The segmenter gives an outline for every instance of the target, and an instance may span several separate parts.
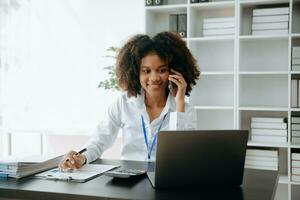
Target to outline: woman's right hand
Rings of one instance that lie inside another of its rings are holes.
[[[79,168],[83,166],[86,162],[86,156],[75,151],[71,150],[71,151],[67,153],[59,164],[58,167],[62,170],[78,169]]]

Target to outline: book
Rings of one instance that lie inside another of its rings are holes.
[[[276,8],[269,8],[257,9],[253,9],[253,16],[261,16],[276,15],[280,15],[289,14],[289,7],[280,7]]]
[[[251,134],[254,135],[270,136],[282,136],[286,137],[287,135],[287,130],[283,129],[251,129]]]
[[[300,137],[300,130],[291,130],[292,137],[293,136]]]
[[[199,0],[190,0],[191,3],[199,3]]]
[[[268,157],[254,156],[246,156],[246,161],[247,159],[250,160],[263,161],[278,162],[278,158],[276,157]]]
[[[288,22],[275,22],[273,23],[253,23],[252,26],[252,30],[261,30],[276,29],[287,29],[288,27]]]
[[[298,80],[296,79],[292,79],[291,82],[291,107],[294,108],[298,106]]]
[[[292,65],[292,71],[300,71],[300,65]]]
[[[178,24],[178,15],[176,14],[172,14],[170,15],[169,16],[169,31],[173,32],[177,32],[178,30],[178,26],[177,28]]]
[[[266,136],[256,135],[252,135],[251,138],[252,141],[255,142],[259,142],[274,143],[286,143],[287,141],[287,137],[285,136]]]
[[[235,29],[233,28],[225,28],[227,29],[223,28],[225,29],[204,29],[203,31],[203,35],[206,36],[210,36],[225,35],[233,35],[235,33]]]
[[[300,144],[300,137],[292,136],[291,139],[293,144]]]
[[[270,161],[254,160],[246,159],[245,162],[246,165],[257,166],[261,166],[274,167],[278,167],[278,160],[276,161]]]
[[[285,118],[283,117],[252,117],[251,120],[251,122],[260,122],[275,123],[280,123],[285,122]]]
[[[181,37],[186,37],[187,35],[187,14],[179,14],[178,17],[178,32]]]
[[[288,34],[288,29],[275,29],[273,30],[254,30],[252,31],[252,35],[279,35]]]
[[[268,150],[252,149],[247,149],[246,154],[246,156],[250,156],[263,157],[271,157],[278,158],[278,151],[276,150]]]
[[[292,58],[292,65],[300,65],[300,57],[299,59],[297,58]]]
[[[300,153],[292,153],[291,156],[292,154],[291,158],[292,156],[292,160],[299,160],[300,162]]]
[[[50,180],[58,180],[82,183],[92,179],[102,174],[107,171],[108,171],[117,167],[120,167],[117,165],[113,165],[93,164],[87,164],[82,167],[78,169],[74,170],[70,172],[62,172],[57,168],[46,171],[35,175],[36,178],[40,178]]]
[[[296,124],[292,123],[291,126],[291,130],[300,130],[300,124]]]
[[[205,22],[205,24],[209,23],[213,23],[228,22],[235,22],[235,21],[234,17],[225,17],[221,18],[207,18],[203,19],[203,25]]]
[[[10,177],[19,179],[20,178],[24,177],[50,169],[55,167],[58,165],[62,158],[62,156],[53,157],[37,155],[33,155],[33,156],[24,157],[20,158],[16,157],[10,157],[0,160],[0,172],[5,173]]]
[[[276,166],[263,166],[257,165],[245,164],[245,168],[252,169],[268,170],[274,170],[274,171],[278,170],[278,167]]]
[[[282,122],[271,123],[263,122],[251,122],[251,128],[257,128],[272,129],[287,129],[287,124]]]
[[[300,125],[300,117],[292,116],[291,117],[291,123],[299,123]]]
[[[232,21],[230,22],[222,22],[208,23],[204,23],[203,25],[203,29],[214,29],[229,28],[234,28],[235,26],[234,22]]]
[[[294,175],[292,174],[291,176],[291,180],[296,182],[300,182],[300,175]]]
[[[265,16],[255,16],[252,18],[252,22],[255,23],[261,23],[278,22],[288,22],[289,20],[289,15],[285,14],[287,15],[281,15]]]
[[[300,168],[298,168],[292,167],[292,172],[291,173],[295,175],[300,175]]]
[[[291,165],[291,167],[300,167],[300,161],[298,161],[292,160]]]

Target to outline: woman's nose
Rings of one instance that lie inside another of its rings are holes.
[[[151,73],[150,76],[149,80],[150,79],[152,81],[156,81],[160,80],[160,78],[159,74],[155,73]]]

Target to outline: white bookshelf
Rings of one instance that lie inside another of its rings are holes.
[[[168,5],[150,6],[145,7],[146,14],[146,33],[153,35],[159,32],[169,30],[169,15],[187,13],[187,35],[184,39],[198,62],[201,72],[201,77],[188,100],[197,109],[198,129],[250,129],[251,117],[286,117],[290,123],[292,113],[300,113],[300,108],[291,108],[291,78],[300,72],[300,71],[291,71],[291,46],[300,46],[300,0],[211,0],[205,3],[190,3],[190,0],[168,0]],[[275,148],[279,150],[279,185],[277,189],[281,191],[280,198],[292,200],[300,199],[300,183],[291,181],[291,152],[300,150],[300,145],[291,144],[291,135],[290,126],[288,122],[288,141],[284,143],[261,143],[249,141],[248,146],[262,148]],[[289,33],[282,35],[251,35],[252,17],[253,9],[272,7],[289,7]],[[219,18],[222,17],[234,17],[235,35],[203,37],[203,19],[208,18]]]

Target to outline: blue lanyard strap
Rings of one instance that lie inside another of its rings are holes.
[[[152,158],[151,157],[151,153],[154,147],[154,145],[156,141],[157,135],[159,132],[166,117],[168,113],[166,113],[163,118],[163,119],[156,132],[154,135],[154,136],[151,143],[150,143],[151,145],[149,150],[149,147],[147,135],[147,132],[146,131],[144,119],[143,115],[141,115],[141,119],[143,131],[145,142],[147,149],[148,155],[148,159]]]

